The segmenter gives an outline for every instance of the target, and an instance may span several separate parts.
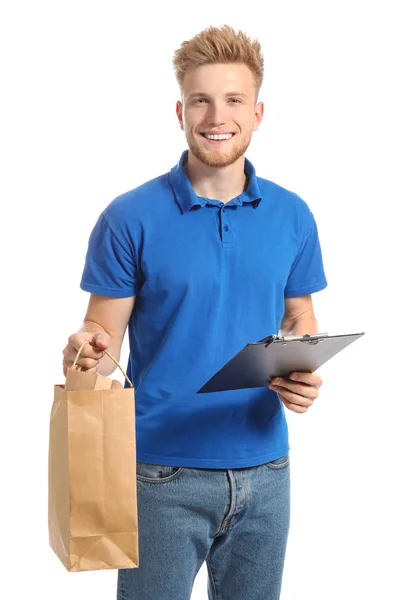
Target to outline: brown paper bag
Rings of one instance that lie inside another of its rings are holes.
[[[68,571],[81,571],[138,567],[137,487],[136,474],[135,407],[133,387],[125,388],[120,383],[97,374],[76,370],[76,363],[81,352],[81,347],[72,369],[67,373],[66,386],[56,385],[54,389],[54,400],[50,421],[49,458],[49,544]],[[113,357],[106,352],[116,363],[132,386],[131,382]]]

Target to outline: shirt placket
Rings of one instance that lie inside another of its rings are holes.
[[[233,209],[230,210],[228,207],[224,206],[219,210],[220,227],[220,231],[222,244],[223,248],[230,248],[234,246],[235,242],[232,225]]]

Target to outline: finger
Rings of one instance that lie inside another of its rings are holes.
[[[283,403],[286,407],[287,408],[292,411],[301,414],[307,412],[308,408],[303,406],[296,405],[288,401],[280,395],[280,398]]]
[[[80,347],[84,344],[82,351],[82,356],[93,358],[100,358],[102,350],[106,349],[110,340],[109,336],[100,332],[90,333],[92,332],[79,332],[68,337],[68,343],[66,347],[68,351],[77,353]]]
[[[85,368],[82,370],[87,371],[87,373],[97,373],[98,371],[99,364],[97,363],[94,367],[90,368]]]
[[[298,382],[285,377],[276,377],[270,380],[270,384],[282,387],[292,390],[298,389],[297,388],[297,386],[300,386],[300,389],[305,389],[303,388],[307,387],[312,384],[307,384],[303,382]]]
[[[99,360],[94,359],[86,357],[79,357],[77,361],[76,360],[76,365],[87,371],[97,369],[99,364]],[[74,360],[77,355],[76,353],[72,359],[65,357],[63,360],[63,367],[67,370],[72,368],[74,364]]]
[[[78,362],[84,358],[89,359],[100,360],[104,354],[104,352],[94,347],[89,343],[86,343],[82,349]],[[75,359],[81,346],[82,345],[74,345],[70,344],[63,350],[63,354],[66,360],[69,361],[74,362]]]
[[[92,343],[86,343],[82,349],[80,357],[83,358],[87,358],[96,360],[100,360],[104,355],[103,349],[100,349],[95,346],[92,345]],[[80,347],[76,350],[78,351]]]
[[[314,387],[304,384],[299,384],[291,383],[286,381],[283,385],[277,385],[269,384],[269,388],[274,391],[287,391],[298,396],[299,396],[313,400],[318,397],[318,388]]]
[[[322,384],[322,380],[320,376],[316,373],[298,372],[290,372],[289,377],[292,381],[296,381],[319,388]]]
[[[275,391],[278,389],[292,389],[293,384],[292,382],[287,380],[286,378],[277,377],[272,379],[271,379],[268,384],[269,388]]]
[[[276,390],[274,390],[289,402],[296,405],[305,407],[309,407],[314,403],[314,398],[310,398],[302,396],[298,394],[295,394],[284,388],[280,388]]]
[[[90,371],[96,368],[99,362],[100,361],[88,358],[82,358],[78,360],[76,364],[78,365],[84,370]]]
[[[92,344],[103,350],[105,350],[109,347],[110,341],[110,337],[108,334],[102,333],[95,333],[93,337]]]

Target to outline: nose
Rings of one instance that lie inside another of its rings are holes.
[[[219,104],[210,102],[208,108],[206,117],[206,121],[208,125],[213,126],[219,126],[227,122],[227,118],[224,112],[224,108]]]

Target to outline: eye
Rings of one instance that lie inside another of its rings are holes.
[[[199,98],[195,100],[194,99],[194,103],[199,103],[203,101],[205,102],[208,101],[204,98]]]
[[[241,102],[241,100],[237,98],[230,98],[230,102],[239,103]]]

